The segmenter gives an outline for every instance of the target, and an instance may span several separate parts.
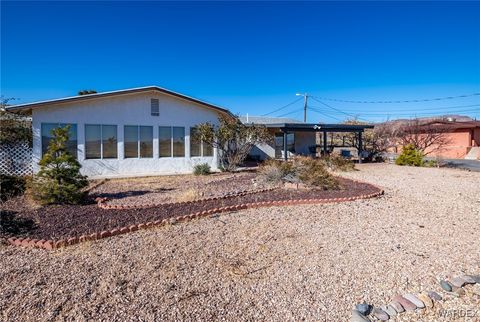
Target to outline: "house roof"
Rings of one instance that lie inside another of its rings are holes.
[[[441,120],[443,121],[433,121],[422,124],[419,126],[433,126],[448,130],[465,129],[467,129],[480,128],[480,121],[463,121],[459,122],[451,121],[445,121]]]
[[[16,105],[9,106],[5,109],[10,112],[23,111],[59,104],[75,102],[81,102],[101,98],[147,92],[159,92],[176,97],[199,104],[225,114],[232,115],[228,109],[214,105],[198,99],[185,95],[157,86],[147,86],[145,87],[134,88],[114,91],[105,92],[61,98]]]
[[[289,123],[304,123],[295,119],[278,117],[255,116],[240,116],[239,118],[242,123],[247,124],[260,124],[264,125],[268,124]]]

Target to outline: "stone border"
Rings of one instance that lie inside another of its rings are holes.
[[[58,240],[52,240],[9,237],[7,240],[10,245],[32,248],[39,248],[49,250],[53,250],[88,241],[93,241],[109,237],[145,229],[162,226],[169,224],[174,224],[178,222],[185,222],[219,213],[235,211],[246,209],[276,206],[284,206],[306,204],[321,204],[342,202],[373,198],[384,194],[383,190],[374,186],[379,191],[369,194],[365,194],[352,197],[334,198],[304,199],[281,200],[275,201],[267,201],[242,204],[224,207],[215,208],[178,217],[159,220],[156,221],[116,228],[86,235],[76,236]],[[112,208],[115,209],[125,209],[123,208]],[[208,199],[212,201],[217,199]]]
[[[372,321],[371,317],[375,320],[386,321],[399,315],[405,312],[410,312],[433,308],[436,302],[446,301],[443,297],[435,291],[427,291],[429,292],[398,294],[394,297],[389,304],[378,307],[365,303],[357,304],[355,308],[352,312],[351,322],[367,322]],[[456,297],[460,297],[466,294],[464,287],[468,285],[480,284],[480,275],[461,275],[454,278],[449,281],[440,279],[439,283],[442,291]]]
[[[243,196],[251,194],[260,193],[272,191],[280,188],[278,187],[274,187],[272,188],[268,188],[252,190],[244,190],[239,192],[233,193],[229,193],[216,197],[211,197],[193,200],[191,201],[163,203],[154,204],[138,205],[111,205],[107,204],[109,199],[105,197],[99,197],[95,199],[99,208],[104,209],[140,209],[153,208],[163,206],[180,205],[184,205],[199,202],[228,199],[234,197]]]

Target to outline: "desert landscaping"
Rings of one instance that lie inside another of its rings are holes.
[[[369,199],[335,203],[254,208],[215,214],[186,222],[174,223],[95,241],[89,241],[53,251],[10,246],[5,243],[0,246],[0,285],[0,319],[5,321],[70,320],[86,321],[91,319],[124,320],[134,315],[142,320],[288,320],[343,321],[349,319],[355,304],[365,301],[377,307],[388,303],[397,294],[435,290],[443,296],[443,300],[428,308],[398,315],[395,321],[453,321],[452,317],[442,317],[443,310],[478,310],[480,303],[480,284],[464,286],[466,293],[461,296],[441,291],[439,280],[462,274],[478,274],[480,270],[479,230],[480,200],[480,173],[452,169],[404,167],[388,164],[357,164],[357,171],[345,172],[340,176],[372,184],[384,190],[384,196]],[[466,322],[478,317],[462,317]]]

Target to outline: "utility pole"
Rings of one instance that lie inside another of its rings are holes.
[[[307,110],[308,98],[308,94],[306,93],[302,94],[298,94],[297,92],[296,96],[304,96],[304,123],[306,123],[307,119]]]
[[[307,121],[307,109],[308,99],[308,95],[306,92],[304,95],[304,123],[308,122]]]

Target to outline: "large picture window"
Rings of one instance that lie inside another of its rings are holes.
[[[173,140],[172,138],[173,146],[173,157],[184,157],[185,155],[185,128],[183,127],[173,127]]]
[[[213,156],[213,149],[211,146],[200,140],[196,137],[197,130],[194,126],[190,130],[190,156],[193,157],[197,157],[201,156],[205,157],[209,157]]]
[[[153,156],[153,127],[151,126],[141,126],[139,127],[140,147],[140,158],[152,158]]]
[[[172,127],[160,126],[159,129],[159,157],[171,157],[172,155]]]
[[[125,126],[124,129],[124,157],[127,158],[138,158],[138,126]]]
[[[42,156],[47,152],[50,141],[53,137],[52,130],[59,127],[64,127],[70,124],[69,135],[69,139],[66,143],[67,151],[72,154],[77,159],[77,124],[55,123],[41,123],[41,136]]]
[[[85,149],[86,147],[85,155],[86,159],[98,159],[117,158],[117,125],[85,125]]]
[[[153,126],[124,126],[124,150],[125,158],[153,158]]]

